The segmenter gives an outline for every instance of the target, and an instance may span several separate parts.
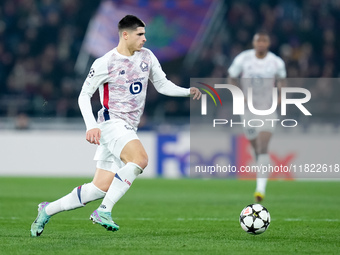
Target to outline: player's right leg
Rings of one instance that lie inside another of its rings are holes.
[[[247,126],[246,125],[243,127],[243,131],[246,138],[247,138],[251,145],[253,149],[253,156],[254,154],[256,164],[258,165],[262,164],[259,161],[259,146],[261,141],[258,137],[260,132],[259,133],[259,128]],[[259,191],[259,189],[263,190],[264,189],[258,187],[263,187],[267,181],[267,179],[265,178],[260,178],[258,173],[256,173],[256,189],[254,195],[256,203],[257,202],[259,202],[263,200],[264,196],[264,190],[263,192]],[[241,121],[245,121],[249,119],[253,119],[255,117],[248,111],[250,110],[246,110],[244,116],[241,116]]]
[[[266,132],[260,132],[257,138],[256,139],[255,148],[257,156],[257,165],[260,166],[266,166],[270,165],[270,157],[268,153],[268,147],[270,140],[272,136],[271,132],[264,131]],[[255,191],[254,196],[256,202],[261,202],[264,198],[266,192],[266,188],[269,174],[269,172],[258,172],[257,174],[256,183],[256,187]]]
[[[70,193],[63,197],[51,203],[45,202],[38,204],[38,215],[36,219],[31,226],[31,236],[33,237],[40,236],[42,233],[46,224],[48,223],[51,216],[55,214],[60,212],[74,209],[85,206],[86,203],[105,197],[106,191],[110,185],[114,177],[114,173],[106,171],[101,169],[97,169],[93,182],[84,184],[77,187],[73,189]]]
[[[101,170],[96,172],[96,175],[94,176],[93,183],[97,185],[102,187],[106,191],[108,190],[114,178],[115,173],[118,169],[119,168],[116,164],[115,162],[111,162],[99,160],[98,162],[97,160],[97,167],[101,167]],[[111,213],[109,212],[103,212],[99,210],[95,210],[90,216],[90,220],[92,220],[94,224],[98,224],[106,228],[107,230],[114,231],[118,230],[119,228],[118,224],[117,224],[112,220]]]
[[[93,222],[101,225],[108,230],[115,231],[119,229],[119,226],[112,220],[111,216],[111,212],[113,207],[122,197],[128,190],[137,176],[143,172],[143,170],[147,165],[147,155],[139,139],[133,139],[128,142],[124,145],[122,149],[118,149],[120,157],[122,161],[125,165],[118,170],[113,181],[108,190],[101,204],[98,209],[91,214],[90,218]]]
[[[127,191],[130,187],[138,175],[142,173],[144,168],[147,166],[148,160],[147,155],[143,146],[139,139],[135,139],[128,142],[123,148],[120,154],[121,160],[126,164],[118,170],[113,181],[104,198],[99,210],[106,212],[111,212],[113,207]]]
[[[147,164],[147,155],[136,133],[135,129],[123,120],[115,119],[101,123],[102,136],[101,137],[101,143],[98,147],[94,159],[98,161],[97,166],[103,161],[111,161],[111,165],[102,166],[102,168],[115,173],[115,177],[110,185],[101,205],[91,214],[90,219],[95,223],[99,224],[109,230],[114,231],[119,229],[118,225],[112,220],[111,215],[112,208],[127,191],[137,176],[142,173]]]
[[[254,195],[255,202],[259,203],[260,202],[264,199],[266,182],[267,182],[267,178],[260,178],[260,174],[256,173],[256,187]],[[253,150],[255,158],[256,163],[258,166],[262,163],[260,163],[262,160],[262,158],[259,163],[259,157],[259,156],[256,149],[257,147],[257,140],[256,138],[249,141],[251,143]],[[264,187],[265,188],[260,188],[260,187]],[[259,191],[260,190],[262,191]]]

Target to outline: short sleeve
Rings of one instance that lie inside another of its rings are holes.
[[[232,78],[237,78],[242,73],[242,69],[243,55],[241,52],[240,54],[236,56],[234,60],[228,70],[229,76]]]
[[[277,61],[278,68],[277,70],[276,77],[282,79],[286,78],[287,74],[286,75],[286,70],[284,61],[280,58],[278,56]]]

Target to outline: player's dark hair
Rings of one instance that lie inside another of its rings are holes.
[[[269,32],[263,29],[259,29],[261,30],[257,30],[254,35],[262,35],[270,37],[269,33],[267,33]]]
[[[125,29],[132,30],[134,30],[138,28],[139,27],[145,27],[145,23],[140,19],[137,17],[133,15],[127,15],[119,21],[118,25],[118,29],[120,32]]]

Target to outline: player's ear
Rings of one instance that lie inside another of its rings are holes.
[[[272,45],[271,44],[271,39],[268,35],[268,46]]]
[[[125,29],[123,32],[122,30],[122,33],[121,37],[126,40],[128,39],[128,34],[129,34]]]

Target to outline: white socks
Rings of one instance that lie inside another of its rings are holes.
[[[143,169],[139,166],[138,165],[131,162],[128,162],[125,166],[118,170],[113,181],[108,190],[104,198],[102,203],[97,210],[107,212],[111,212],[114,205],[127,191],[137,176],[143,172]]]
[[[87,203],[104,197],[106,193],[98,188],[91,182],[80,186],[73,189],[72,192],[61,198],[47,205],[45,210],[48,215],[53,215],[59,212],[64,211],[75,209],[83,206]]]
[[[259,193],[265,194],[268,177],[268,172],[264,173],[261,173],[261,172],[257,174],[256,185],[256,192],[261,192]],[[269,154],[260,154],[257,159],[257,165],[260,166],[260,165],[267,166],[271,163]]]
[[[55,214],[60,212],[74,209],[85,206],[86,203],[99,199],[104,198],[102,203],[98,210],[107,212],[111,212],[114,205],[126,192],[130,187],[133,182],[137,176],[143,172],[143,169],[137,165],[133,163],[129,162],[125,166],[118,170],[112,183],[111,184],[107,193],[103,191],[98,188],[91,182],[80,186],[73,189],[70,193],[63,197],[55,201],[48,204],[45,209],[47,214],[51,216]]]

